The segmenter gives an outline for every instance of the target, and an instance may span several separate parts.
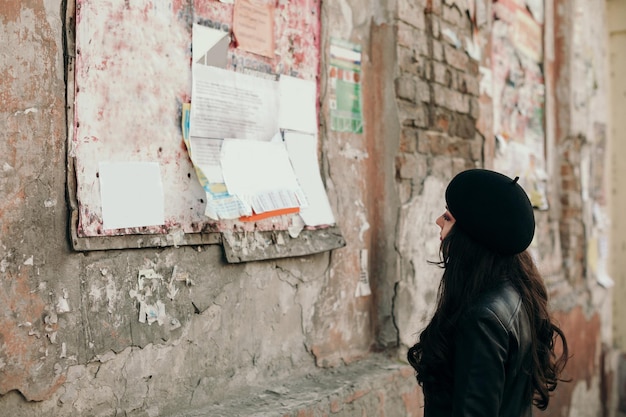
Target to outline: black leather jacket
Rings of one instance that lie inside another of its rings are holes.
[[[455,339],[453,384],[446,396],[450,401],[429,401],[428,386],[424,386],[425,402],[424,417],[470,417],[526,417],[532,415],[532,393],[530,372],[532,364],[530,322],[522,304],[521,297],[512,285],[507,282],[485,294],[464,316],[459,324]]]

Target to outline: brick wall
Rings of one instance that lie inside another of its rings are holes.
[[[476,129],[479,113],[479,80],[478,63],[468,56],[466,52],[452,43],[441,31],[445,28],[457,34],[460,39],[470,34],[470,21],[457,4],[445,4],[441,1],[419,2],[423,9],[416,6],[412,10],[406,1],[400,1],[398,7],[397,26],[398,74],[395,84],[402,132],[399,150],[396,160],[397,181],[404,201],[408,201],[416,193],[420,193],[420,184],[427,174],[438,175],[438,164],[445,163],[440,160],[452,161],[452,171],[483,165],[483,139]]]

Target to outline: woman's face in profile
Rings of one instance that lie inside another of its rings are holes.
[[[443,240],[447,235],[451,229],[455,222],[455,220],[451,213],[447,209],[444,213],[436,219],[436,223],[440,228],[440,240]]]

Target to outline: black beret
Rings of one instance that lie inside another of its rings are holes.
[[[455,226],[460,228],[476,241],[493,251],[502,255],[512,255],[523,252],[530,244],[533,238],[535,230],[535,222],[533,209],[527,194],[517,182],[518,178],[512,179],[500,173],[484,169],[471,169],[460,173],[453,178],[446,189],[445,197],[448,209],[456,221]]]

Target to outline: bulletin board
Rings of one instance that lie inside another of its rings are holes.
[[[95,250],[204,244],[223,244],[229,261],[236,262],[286,256],[296,256],[333,249],[346,245],[335,221],[307,223],[302,215],[303,209],[275,211],[262,216],[255,212],[233,218],[207,216],[207,203],[214,195],[207,192],[206,172],[198,168],[199,147],[194,148],[194,159],[188,138],[190,107],[192,115],[201,113],[191,98],[199,89],[193,67],[200,59],[217,82],[228,77],[253,77],[259,87],[291,79],[286,95],[297,81],[312,86],[317,111],[320,56],[320,4],[318,0],[281,1],[277,0],[77,0],[68,14],[74,17],[74,34],[68,36],[68,52],[74,54],[68,77],[69,105],[68,187],[70,196],[72,245],[77,250]],[[291,142],[310,161],[317,158],[318,146],[300,147],[299,132],[290,132]],[[217,102],[214,93],[202,97],[208,105]],[[252,180],[266,170],[257,167],[258,171],[245,172]],[[239,102],[222,109],[237,114]],[[232,147],[230,159],[237,159],[237,148]],[[313,203],[324,195],[308,195]],[[227,119],[218,116],[211,127]],[[246,98],[243,94],[239,99],[242,105]]]

